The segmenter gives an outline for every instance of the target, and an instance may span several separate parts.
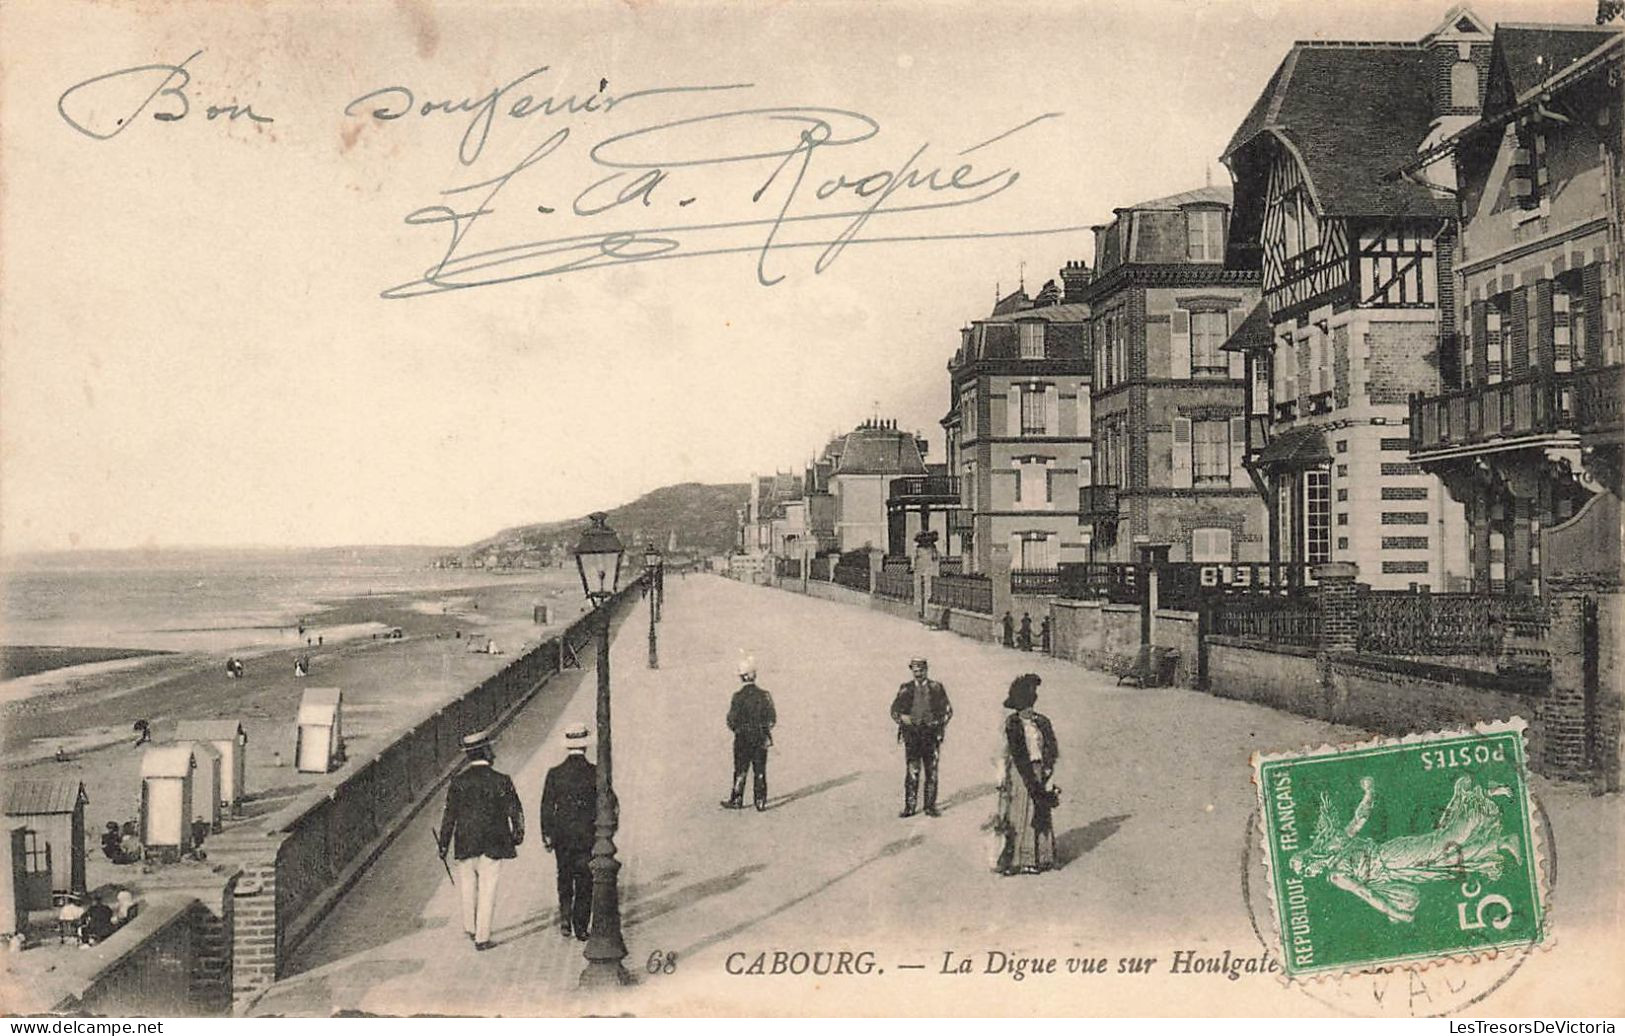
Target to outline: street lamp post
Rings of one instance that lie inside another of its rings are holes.
[[[651,545],[646,548],[644,556],[645,570],[645,581],[649,606],[648,653],[648,669],[653,670],[659,669],[656,624],[659,606],[657,571],[661,554]]]
[[[585,593],[598,617],[597,672],[597,789],[595,839],[589,866],[593,882],[591,930],[583,953],[588,962],[579,979],[583,988],[626,984],[630,979],[621,963],[627,953],[621,931],[617,877],[619,866],[614,839],[618,824],[618,805],[613,788],[610,677],[610,610],[607,604],[616,592],[624,546],[606,523],[606,515],[600,512],[589,515],[592,524],[584,531],[574,551]]]

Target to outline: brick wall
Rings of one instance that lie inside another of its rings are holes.
[[[1406,405],[1410,393],[1437,393],[1439,385],[1436,327],[1432,320],[1425,322],[1371,321],[1367,331],[1369,349],[1367,363],[1369,401],[1375,405]]]

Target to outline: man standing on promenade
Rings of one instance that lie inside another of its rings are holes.
[[[724,808],[742,809],[747,771],[754,770],[753,802],[757,811],[765,810],[767,795],[766,761],[768,748],[772,745],[771,731],[776,722],[776,713],[771,695],[755,684],[756,666],[754,659],[747,657],[739,662],[738,673],[743,685],[733,694],[726,722],[734,736],[733,757],[734,765],[732,791],[729,798],[720,802]]]
[[[891,707],[890,716],[898,726],[898,738],[905,750],[904,806],[899,817],[914,816],[922,769],[924,773],[924,812],[933,818],[940,815],[937,805],[938,773],[940,746],[954,711],[942,684],[928,678],[928,661],[916,655],[909,663],[912,678],[901,685]]]
[[[589,866],[595,834],[597,780],[595,766],[587,760],[589,730],[585,724],[577,723],[568,727],[564,733],[567,755],[563,762],[549,770],[545,778],[540,807],[540,830],[544,848],[555,854],[561,935],[583,941],[588,938],[591,918],[592,878]]]
[[[523,842],[524,828],[520,801],[511,779],[493,767],[493,754],[489,731],[478,731],[462,738],[462,747],[470,763],[451,779],[437,840],[441,859],[454,850],[465,931],[480,951],[491,948],[490,933],[501,860],[516,858],[516,847]]]

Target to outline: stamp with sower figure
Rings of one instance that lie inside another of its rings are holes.
[[[1549,935],[1539,853],[1527,783],[1522,719],[1458,730],[1272,755],[1255,755],[1252,761],[1263,821],[1263,846],[1283,968],[1288,977],[1373,970],[1392,965],[1490,953],[1539,943]]]

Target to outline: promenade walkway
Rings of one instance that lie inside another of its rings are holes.
[[[1147,1002],[1145,976],[1119,973],[1120,957],[1149,957],[1160,990],[1176,951],[1256,958],[1260,949],[1244,887],[1244,860],[1250,850],[1250,752],[1361,738],[1364,733],[1188,691],[1120,688],[1105,674],[959,637],[860,608],[699,575],[670,580],[657,672],[645,668],[647,612],[634,610],[613,647],[615,770],[623,811],[619,843],[628,968],[638,984],[600,999],[575,992],[581,945],[556,934],[553,865],[534,832],[503,873],[493,951],[477,954],[461,933],[456,893],[435,860],[429,827],[439,821],[440,796],[420,814],[298,952],[290,972],[255,1005],[254,1015],[579,1014],[1311,1013],[1371,1009],[1370,984],[1313,1000],[1270,975],[1188,975],[1182,999]],[[991,873],[993,812],[1004,689],[1023,670],[1042,675],[1039,708],[1052,717],[1061,743],[1058,872],[1009,880]],[[1617,890],[1617,846],[1588,843],[1617,801],[1589,799],[1580,788],[1538,784],[1562,854],[1561,947],[1535,955],[1485,1006],[1502,1014],[1538,1001],[1541,978],[1571,980],[1588,953],[1618,954],[1614,934],[1587,927],[1579,905]],[[926,654],[957,709],[943,752],[942,817],[898,819],[903,758],[886,711],[913,653]],[[770,808],[761,814],[718,809],[730,776],[729,735],[723,723],[740,651],[753,653],[780,715],[770,762]],[[563,754],[559,733],[569,721],[594,719],[591,670],[541,696],[498,741],[498,765],[515,776],[533,832],[543,775]],[[872,953],[868,975],[738,975],[762,954],[770,971],[776,951]],[[1025,977],[986,973],[990,953],[1060,958],[1060,974]],[[1377,1009],[1403,1014],[1466,993],[1442,988],[1383,997]],[[1106,959],[1108,974],[1066,974],[1066,957]],[[974,975],[942,975],[945,955],[972,960]],[[677,955],[670,974],[646,972],[654,952]],[[1257,924],[1271,923],[1260,898]]]

